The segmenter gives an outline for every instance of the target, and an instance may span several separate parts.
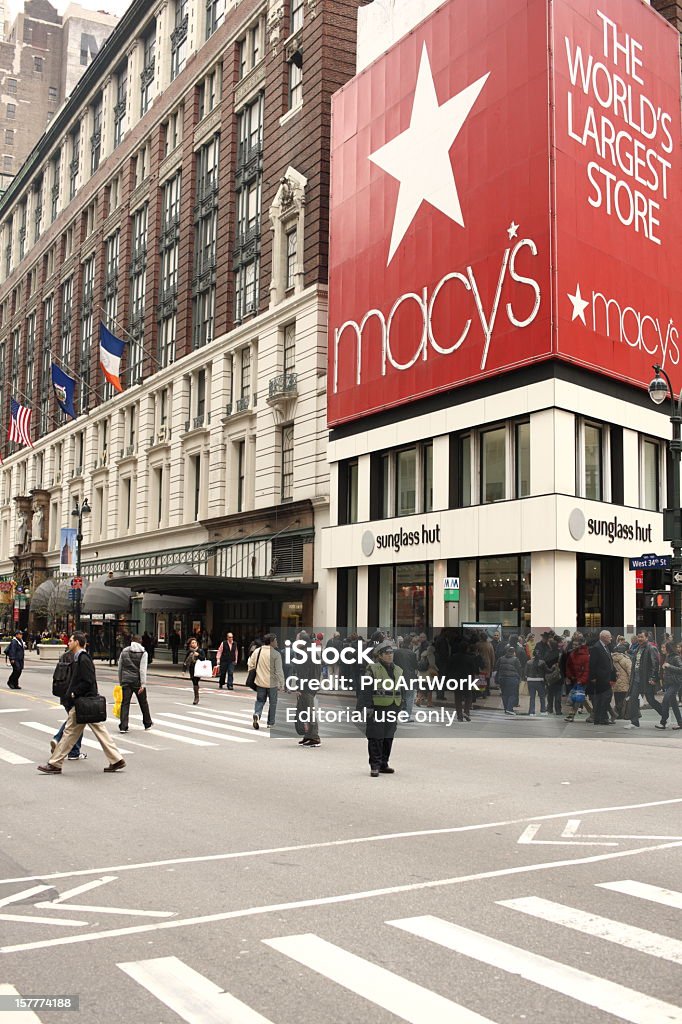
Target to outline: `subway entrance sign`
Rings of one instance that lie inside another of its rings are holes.
[[[460,581],[459,577],[446,577],[444,580],[444,601],[447,603],[454,603],[459,602],[460,596]]]

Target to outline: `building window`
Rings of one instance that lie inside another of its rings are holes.
[[[296,281],[297,259],[297,228],[293,228],[286,233],[286,290],[293,289]]]
[[[5,129],[5,145],[10,146],[14,146],[14,129]]]
[[[191,487],[192,499],[193,499],[192,518],[193,521],[198,521],[200,517],[201,479],[201,454],[190,456]]]
[[[281,501],[289,501],[293,499],[294,470],[294,428],[293,424],[289,424],[282,427],[281,434]]]
[[[8,95],[15,96],[17,95],[17,80],[12,78],[8,78],[6,82],[6,86]]]
[[[189,0],[175,0],[175,21],[174,28],[171,34],[171,80],[175,79],[184,68],[186,62],[187,50],[188,22],[188,12]]]
[[[370,497],[370,518],[383,519],[414,514],[431,510],[433,502],[432,473],[432,442],[428,441],[402,449],[375,453],[372,458]]]
[[[460,621],[478,622],[510,628],[530,629],[531,623],[531,557],[527,554],[507,556],[460,560],[457,571],[452,573],[460,577]]]
[[[146,145],[140,148],[134,158],[134,187],[137,188],[145,181],[148,173],[148,149]]]
[[[198,151],[197,158],[196,195],[194,230],[194,272],[192,285],[193,297],[193,310],[192,341],[194,350],[213,341],[216,274],[216,250],[218,206],[219,135],[215,137]]]
[[[40,434],[45,435],[49,429],[49,408],[51,388],[51,355],[54,301],[50,294],[43,302],[43,334],[40,389]]]
[[[506,449],[507,433],[505,427],[483,431],[481,435],[480,455],[481,459],[481,503],[489,503],[506,499]]]
[[[140,381],[142,372],[146,291],[146,273],[148,205],[146,204],[133,214],[133,246],[131,256],[130,281],[130,319],[127,374],[129,386]]]
[[[517,423],[515,430],[515,498],[522,498],[530,495],[530,422]]]
[[[259,300],[261,187],[262,181],[262,134],[263,98],[262,94],[240,112],[238,119],[237,196],[237,233],[233,255],[235,276],[235,319],[238,323],[245,317],[256,313]]]
[[[245,408],[248,408],[251,391],[251,350],[250,346],[246,346],[241,351],[240,367],[241,371],[240,388],[240,395]]]
[[[51,86],[48,90],[48,97],[50,102],[57,102],[58,98],[58,91],[56,87]]]
[[[13,155],[3,155],[3,171],[10,173],[13,171]]]
[[[415,447],[395,453],[396,471],[395,477],[396,483],[395,512],[396,516],[411,515],[416,513],[417,507],[416,473],[417,459],[417,451]]]
[[[162,218],[160,244],[160,285],[158,315],[159,323],[159,362],[162,367],[170,365],[175,359],[179,241],[181,174],[178,172],[175,176],[164,184],[162,192]]]
[[[87,411],[89,403],[91,350],[94,331],[95,307],[95,257],[93,256],[83,264],[82,285],[82,302],[81,341],[79,371],[79,409],[81,413]]]
[[[7,119],[16,119],[16,105],[13,103],[7,103],[6,108],[6,113]]]
[[[303,26],[304,10],[304,6],[305,0],[291,0],[291,32],[292,34],[298,31]]]
[[[389,631],[393,634],[406,631],[421,632],[429,629],[433,620],[433,571],[430,563],[408,563],[399,565],[369,566],[369,614],[372,625]]]
[[[164,155],[167,156],[174,151],[182,140],[182,110],[177,110],[169,117],[164,126]]]
[[[288,84],[288,110],[294,110],[301,106],[303,101],[303,77],[302,60],[299,50],[295,56],[289,61]]]
[[[205,78],[199,87],[198,100],[198,114],[199,120],[203,119],[206,115],[215,109],[219,102],[221,97],[221,70],[218,64]]]
[[[359,491],[359,464],[357,459],[340,461],[338,468],[338,492],[339,500],[338,515],[339,525],[358,523]]]
[[[44,69],[44,58],[36,56],[32,59],[34,60],[34,71],[37,73],[42,74]]]
[[[63,284],[61,290],[61,326],[60,330],[61,342],[61,363],[63,368],[67,370],[70,365],[71,355],[71,324],[73,292],[73,278],[69,277]]]
[[[156,23],[153,21],[144,39],[143,60],[143,69],[140,76],[140,88],[141,92],[140,115],[144,116],[152,104],[155,69]]]
[[[421,446],[422,469],[421,474],[422,487],[421,506],[422,511],[427,512],[432,511],[434,507],[433,498],[433,443],[427,443]]]
[[[659,441],[647,438],[641,438],[641,491],[640,507],[654,511],[660,511],[660,475],[661,447]]]
[[[127,62],[121,66],[116,76],[116,103],[114,107],[114,147],[118,146],[124,137],[127,111],[127,89],[128,79]]]
[[[61,158],[61,149],[56,155],[51,164],[52,169],[51,180],[51,223],[57,218],[60,192]]]
[[[109,189],[109,194],[108,198],[109,206],[109,214],[113,213],[120,206],[121,188],[121,180],[119,175],[112,179]]]
[[[101,94],[93,107],[92,114],[92,123],[93,131],[90,139],[91,153],[91,174],[95,173],[99,166],[102,150],[102,117],[103,103]]]
[[[237,511],[240,512],[244,510],[245,492],[245,453],[246,455],[245,441],[239,441],[236,447],[237,465]]]
[[[262,23],[259,21],[249,29],[243,38],[238,41],[239,75],[240,80],[254,68],[261,59],[262,55]]]
[[[34,372],[35,362],[36,313],[31,313],[27,318],[25,358],[25,386],[24,388],[26,397],[31,404],[33,403]]]
[[[225,13],[225,0],[206,0],[206,40],[210,37],[224,21]]]
[[[296,357],[295,359],[296,341],[296,325],[295,322],[285,326],[284,330],[283,347],[283,372],[286,377],[295,371]]]
[[[583,481],[584,485],[584,497],[596,501],[601,501],[603,497],[603,431],[600,425],[587,422],[584,425],[584,443],[583,447],[584,473]]]
[[[80,157],[80,125],[71,134],[71,160],[69,166],[69,200],[71,201],[75,197],[78,185],[78,180]]]

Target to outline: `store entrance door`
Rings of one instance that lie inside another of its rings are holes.
[[[623,630],[624,595],[623,559],[605,556],[577,555],[577,624],[580,629],[599,630],[605,628]]]

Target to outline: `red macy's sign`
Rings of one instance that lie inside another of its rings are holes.
[[[490,0],[485,4],[451,0],[333,97],[328,420],[334,425],[543,359],[560,358],[645,386],[651,378],[651,362],[660,362],[681,386],[679,325],[682,319],[682,181],[680,163],[680,77],[678,32],[639,0]]]

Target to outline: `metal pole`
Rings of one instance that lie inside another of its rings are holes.
[[[76,575],[79,581],[81,574],[81,544],[83,539],[82,530],[82,506],[79,506],[78,517],[77,547],[76,554],[77,558],[76,571]],[[75,614],[76,624],[76,629],[80,631],[81,601],[81,591],[80,586],[76,588]]]
[[[672,497],[673,527],[670,539],[673,550],[672,575],[673,581],[675,571],[682,571],[682,516],[680,510],[680,480],[682,449],[682,391],[676,403],[671,380],[663,368],[657,365],[653,369],[664,378],[668,386],[672,411],[670,418],[672,426],[672,436],[669,447],[672,463]],[[673,603],[672,618],[673,638],[679,642],[682,631],[682,588],[676,587],[673,582]]]

